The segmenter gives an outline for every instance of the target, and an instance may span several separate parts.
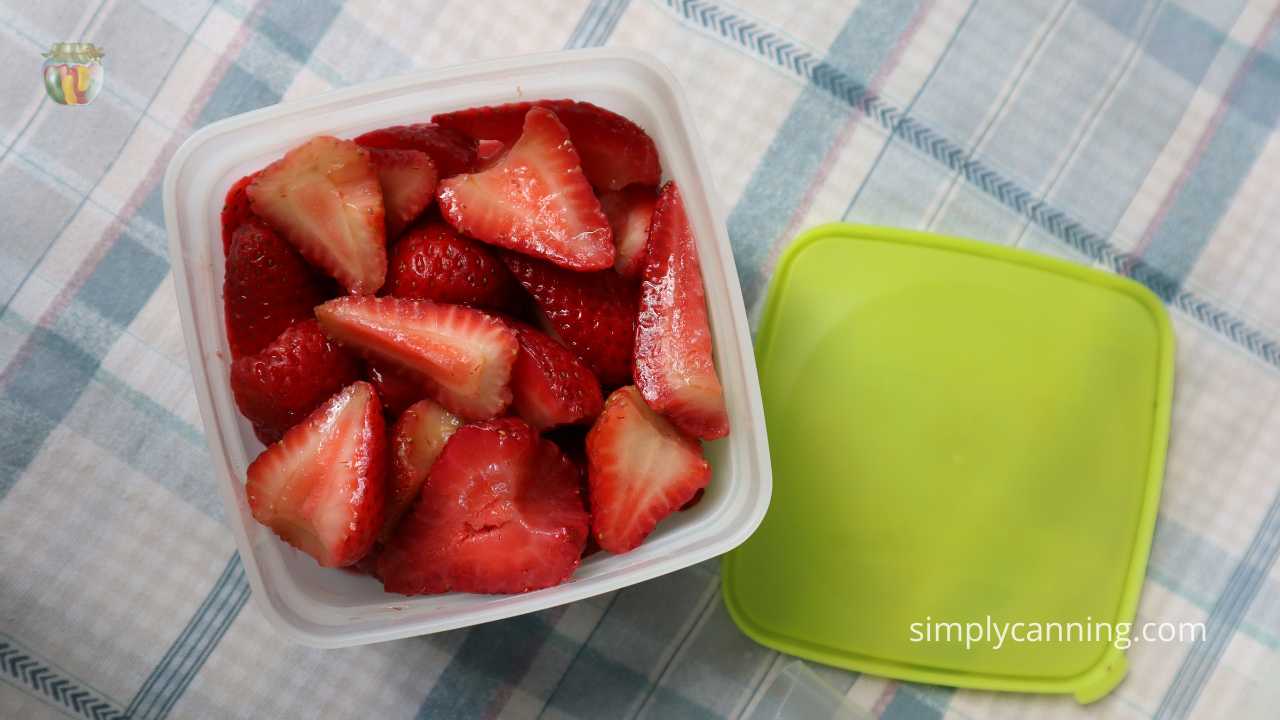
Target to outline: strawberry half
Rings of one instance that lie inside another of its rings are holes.
[[[593,533],[601,548],[612,553],[624,553],[637,547],[664,518],[691,501],[710,479],[710,467],[703,456],[700,445],[650,408],[634,387],[626,386],[609,395],[602,413],[587,436],[588,477]]]
[[[438,179],[436,168],[430,157],[423,152],[412,150],[372,149],[370,155],[374,163],[383,196],[386,236],[389,241],[398,237],[403,230],[429,206],[433,199]]]
[[[661,191],[654,213],[650,231],[648,255],[644,271],[635,346],[635,380],[640,392],[652,408],[662,413],[685,432],[707,440],[723,437],[729,433],[729,422],[722,390],[712,355],[712,343],[696,246],[679,191],[674,182],[669,182]]]
[[[569,132],[572,142],[581,158],[582,166],[590,185],[602,190],[617,190],[634,183],[656,186],[660,180],[661,167],[656,146],[650,137],[635,123],[613,112],[589,103],[570,100],[542,100],[468,109],[434,116],[432,120],[439,125],[457,129],[477,139],[488,139],[510,144],[518,138],[526,114],[531,107],[538,106],[553,110]]]
[[[408,509],[417,498],[422,485],[447,441],[462,424],[459,419],[431,400],[425,399],[412,405],[399,416],[391,430],[391,471],[389,477],[385,518],[380,539],[385,542]]]
[[[482,312],[461,306],[387,297],[378,298],[349,296],[330,301],[316,308],[315,313],[326,333],[332,338],[376,360],[391,363],[421,379],[428,394],[451,412],[470,420],[489,419],[501,413],[512,399],[508,383],[518,347],[514,334],[503,322]]]
[[[224,257],[229,253],[233,234],[237,228],[255,216],[252,211],[246,190],[248,186],[256,177],[256,173],[241,178],[229,189],[220,215],[221,231],[224,253]]]
[[[312,308],[326,299],[325,290],[320,280],[295,249],[278,235],[261,219],[251,218],[235,230],[226,258],[223,292],[224,310],[228,341],[233,359],[258,353],[295,322],[312,317]]]
[[[587,538],[589,519],[579,494],[579,471],[552,442],[540,438],[534,429],[516,417],[465,426],[450,438],[421,489],[419,499],[378,556],[378,573],[387,591],[408,594],[430,594],[454,591],[481,593],[516,593],[553,586],[567,579],[577,566]]]
[[[410,406],[427,396],[424,382],[397,366],[375,358],[365,358],[366,379],[375,387],[385,412],[391,417],[397,417]]]
[[[384,282],[386,270],[384,211],[381,186],[367,150],[349,141],[327,136],[319,136],[288,152],[282,158],[261,171],[247,189],[253,211],[264,218],[298,248],[305,258],[337,279],[350,292],[361,295],[376,292]]]
[[[246,496],[254,518],[271,529],[287,543],[314,557],[322,567],[341,567],[356,563],[370,550],[381,526],[384,507],[386,464],[386,440],[384,423],[376,394],[368,383],[358,382],[344,388],[286,434],[282,440],[264,450],[250,466],[247,473]]]
[[[516,334],[520,347],[512,372],[513,409],[539,431],[556,426],[591,422],[600,413],[603,403],[599,381],[575,354],[545,334],[529,326],[512,321],[511,325]]]
[[[534,107],[525,118],[523,132],[504,156],[482,172],[449,178],[440,183],[437,193],[442,215],[462,233],[482,241],[546,259],[562,266],[582,271],[606,269],[614,264],[614,250],[609,227],[600,205],[584,175],[566,129],[551,111]]]
[[[519,289],[509,271],[489,247],[459,235],[446,222],[430,221],[412,227],[394,247],[387,287],[389,294],[396,297],[429,299],[438,302],[463,304],[498,310],[509,310],[517,304]]]
[[[636,287],[611,270],[592,273],[578,273],[513,253],[505,253],[502,258],[516,278],[535,300],[549,327],[567,347],[578,355],[607,389],[631,382],[637,299]]]
[[[615,270],[621,275],[630,278],[637,278],[642,274],[647,254],[648,234],[657,197],[651,188],[644,186],[633,186],[620,191],[606,193],[600,197],[601,206],[610,223],[616,250]]]
[[[461,173],[474,172],[478,164],[477,141],[456,130],[427,123],[414,124],[386,127],[363,134],[355,138],[354,142],[366,148],[414,150],[426,153],[432,160],[441,178]]]
[[[316,321],[312,319],[298,322],[283,331],[273,342],[256,354],[239,358],[232,363],[230,371],[230,385],[240,411],[253,425],[256,436],[265,444],[273,443],[338,390],[359,379],[359,367],[354,357],[327,338]]]

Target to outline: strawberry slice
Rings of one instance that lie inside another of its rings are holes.
[[[704,458],[698,441],[684,434],[666,419],[651,409],[633,385],[617,389],[607,400],[602,413],[587,436],[588,477],[593,533],[601,548],[612,553],[624,553],[640,545],[662,519],[691,501],[710,479],[710,466]]]
[[[367,151],[350,141],[320,135],[286,153],[283,158],[263,169],[247,189],[253,211],[264,218],[296,246],[305,258],[337,279],[350,293],[363,294],[375,292],[384,283],[386,268],[384,210],[381,186]]]
[[[631,382],[638,291],[634,286],[611,270],[592,273],[577,273],[513,253],[505,253],[502,258],[516,278],[535,300],[550,330],[581,358],[607,389]]]
[[[314,310],[328,336],[376,360],[393,364],[421,379],[427,394],[451,412],[469,420],[489,419],[501,413],[512,399],[508,382],[518,348],[514,333],[501,321],[482,312],[461,306],[387,297],[378,298],[349,296],[329,301]]]
[[[497,310],[511,310],[518,301],[519,289],[509,271],[488,246],[458,235],[449,225],[438,220],[413,226],[394,247],[387,287],[389,294],[397,297],[430,299],[437,302],[463,304]]]
[[[572,352],[545,334],[525,324],[511,321],[510,324],[516,334],[520,347],[512,372],[513,409],[538,430],[543,430],[556,426],[591,422],[601,411],[603,400],[599,382],[581,360]]]
[[[386,127],[363,134],[355,138],[356,143],[367,148],[413,150],[426,153],[432,160],[441,178],[448,177],[461,173],[474,172],[478,162],[477,141],[456,130],[427,123]]]
[[[665,415],[686,433],[708,440],[723,437],[729,433],[729,422],[722,390],[712,355],[712,339],[707,317],[703,283],[694,239],[678,188],[673,181],[662,188],[654,213],[650,231],[648,255],[644,271],[635,347],[635,383],[650,406]]]
[[[359,378],[359,368],[356,359],[347,351],[329,340],[314,319],[298,322],[286,329],[272,342],[257,354],[239,358],[232,363],[230,371],[230,385],[240,411],[253,425],[256,436],[265,444],[273,443],[338,390]]]
[[[549,260],[565,267],[583,271],[604,269],[613,266],[614,252],[609,225],[590,186],[583,175],[578,156],[564,127],[550,110],[533,107],[524,120],[524,131],[508,152],[483,172],[449,178],[440,183],[437,194],[442,214],[458,231],[479,240]]]
[[[365,362],[366,379],[375,387],[385,412],[391,417],[397,417],[416,402],[426,397],[426,387],[422,379],[416,378],[406,371],[395,365],[375,358],[367,358]]]
[[[371,548],[381,525],[384,506],[386,463],[385,427],[377,397],[369,383],[357,382],[339,391],[275,444],[264,450],[247,469],[246,496],[254,518],[274,531],[282,540],[315,558],[322,567],[342,567],[357,563]]]
[[[422,485],[447,441],[462,424],[459,419],[431,400],[424,399],[412,405],[399,416],[391,430],[391,470],[388,480],[386,511],[380,538],[384,543],[417,497]]]
[[[413,150],[371,149],[370,154],[375,166],[383,196],[386,236],[389,241],[400,236],[401,232],[430,205],[433,200],[438,178],[434,163],[426,153]]]
[[[577,566],[587,538],[589,520],[578,491],[580,472],[551,442],[540,438],[534,429],[518,418],[506,418],[463,427],[451,436],[433,467],[416,503],[378,556],[378,573],[387,591],[408,594],[430,594],[454,591],[481,593],[516,593],[553,586],[567,579]]]
[[[657,197],[651,188],[644,186],[634,186],[600,196],[601,206],[610,224],[616,248],[615,269],[621,276],[635,278],[642,274],[646,257],[649,230]]]
[[[312,308],[326,299],[325,288],[295,249],[278,235],[261,219],[251,218],[234,232],[226,260],[223,292],[224,310],[227,335],[233,359],[257,353],[269,344],[283,331],[295,322],[312,317]]]
[[[568,130],[573,144],[580,156],[583,170],[592,186],[602,190],[617,190],[634,183],[655,186],[660,182],[661,167],[656,146],[651,138],[635,123],[613,112],[589,103],[570,100],[542,100],[468,109],[434,116],[432,120],[439,125],[457,129],[477,139],[488,139],[510,144],[519,136],[526,112],[535,105],[553,110]]]
[[[220,216],[222,241],[224,252],[224,258],[229,253],[233,234],[237,228],[255,216],[252,211],[246,190],[248,186],[256,177],[255,173],[246,176],[237,181],[228,191]]]

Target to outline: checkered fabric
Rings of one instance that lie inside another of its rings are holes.
[[[1169,303],[1178,338],[1176,396],[1166,484],[1138,620],[1206,622],[1204,642],[1135,645],[1128,678],[1109,698],[1083,709],[1067,698],[1004,695],[913,685],[813,666],[853,703],[886,718],[1149,717],[1276,717],[1280,676],[1280,168],[1280,4],[1275,0],[876,0],[788,3],[759,0],[595,0],[403,3],[116,0],[1,0],[0,7],[0,553],[0,718],[373,717],[720,718],[768,712],[780,700],[764,690],[786,660],[739,634],[722,605],[715,562],[576,604],[456,632],[344,650],[320,651],[289,644],[273,632],[253,603],[214,489],[174,302],[159,189],[166,162],[193,129],[236,113],[388,75],[505,55],[604,44],[640,48],[667,62],[685,88],[722,198],[748,307],[754,317],[779,252],[801,228],[837,219],[927,229],[1032,249],[1137,278]],[[82,39],[105,48],[106,86],[93,105],[65,109],[44,97],[38,55],[54,42]]]

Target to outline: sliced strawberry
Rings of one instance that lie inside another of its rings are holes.
[[[648,186],[633,186],[622,190],[604,194],[600,198],[602,208],[610,223],[616,250],[615,270],[624,277],[635,278],[642,274],[645,263],[649,230],[657,196]]]
[[[423,152],[430,156],[441,178],[463,173],[476,171],[478,157],[476,140],[458,131],[428,123],[384,127],[356,137],[355,143],[368,148],[413,150]]]
[[[367,358],[365,362],[366,378],[376,389],[384,410],[392,417],[398,416],[416,402],[425,398],[427,394],[425,382],[394,364],[375,358]]]
[[[290,428],[304,418],[338,390],[360,378],[357,360],[346,350],[328,339],[315,319],[298,322],[285,330],[271,343],[257,354],[239,358],[231,364],[230,385],[240,411],[253,425],[257,437],[265,444],[275,442]]]
[[[482,139],[478,141],[477,150],[477,163],[480,168],[484,168],[499,157],[506,147],[504,143],[494,140]]]
[[[428,207],[433,200],[438,178],[434,163],[426,153],[412,150],[373,149],[369,152],[374,163],[383,195],[386,235],[388,241],[398,238],[403,230]]]
[[[312,556],[324,567],[341,567],[355,564],[370,550],[381,526],[384,507],[386,464],[386,442],[384,421],[376,394],[370,384],[359,381],[341,390],[257,457],[247,470],[246,496],[254,518],[271,529],[287,543]]]
[[[489,247],[459,235],[446,223],[435,220],[413,226],[396,245],[393,251],[387,289],[395,297],[429,299],[437,302],[463,304],[495,310],[509,310],[516,306],[520,292],[509,271]]]
[[[464,426],[449,439],[421,490],[419,499],[378,556],[378,573],[388,591],[406,594],[430,594],[454,591],[481,593],[516,593],[553,586],[567,579],[577,566],[587,538],[589,520],[578,491],[580,471],[551,442],[540,438],[529,425],[515,417]]]
[[[600,413],[603,403],[599,381],[575,354],[545,334],[529,326],[511,321],[511,325],[521,346],[512,371],[513,409],[539,431],[556,426],[591,422]]]
[[[470,420],[489,419],[501,413],[512,399],[508,382],[518,348],[514,333],[498,319],[467,307],[388,297],[376,298],[348,296],[330,301],[316,308],[316,316],[329,336],[371,358],[393,364],[423,380],[427,394],[451,412]]]
[[[578,157],[563,125],[545,108],[533,108],[525,119],[524,132],[504,156],[483,172],[450,178],[441,182],[437,194],[442,214],[460,232],[485,242],[546,259],[574,270],[599,270],[613,266],[614,252],[609,225],[591,188],[582,173]]]
[[[380,539],[385,542],[418,495],[420,489],[446,442],[462,424],[459,419],[431,400],[425,399],[414,404],[400,414],[391,431],[391,470],[388,480],[387,507]]]
[[[712,339],[707,317],[703,283],[694,239],[677,185],[672,181],[662,188],[654,213],[642,288],[635,349],[635,383],[651,407],[665,415],[686,433],[708,440],[723,437],[729,433],[729,422],[722,390],[712,355]]]
[[[583,360],[607,389],[631,382],[637,299],[636,287],[611,270],[592,273],[577,273],[513,253],[506,253],[503,258],[515,277],[536,301],[550,330]]]
[[[454,128],[478,139],[489,139],[511,144],[519,136],[526,112],[535,105],[553,110],[568,130],[573,143],[580,156],[583,169],[590,183],[600,190],[617,190],[634,183],[656,186],[660,181],[661,167],[656,146],[650,137],[636,124],[617,114],[589,103],[570,100],[541,100],[467,109],[434,116],[432,121],[442,126]]]
[[[650,409],[634,386],[626,386],[609,395],[601,415],[587,436],[588,478],[593,532],[601,548],[612,553],[622,553],[634,549],[652,532],[658,522],[690,501],[709,481],[711,472],[698,441],[686,435],[663,417]]]
[[[327,136],[319,136],[288,152],[282,158],[261,171],[247,189],[253,211],[264,218],[298,248],[305,258],[334,277],[350,292],[360,294],[374,293],[384,283],[386,268],[384,210],[381,187],[367,150],[349,141]]]
[[[228,191],[220,216],[222,240],[224,252],[224,257],[229,253],[233,234],[237,228],[255,216],[252,211],[246,190],[248,186],[256,177],[255,173],[246,176],[237,181]]]
[[[295,322],[312,317],[312,308],[327,298],[323,284],[294,248],[279,236],[261,219],[251,218],[234,232],[226,260],[223,293],[224,309],[228,340],[233,359],[257,353],[269,344],[283,331]]]

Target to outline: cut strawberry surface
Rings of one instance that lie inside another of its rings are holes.
[[[375,387],[385,412],[395,418],[416,402],[425,398],[427,394],[427,383],[392,363],[374,358],[365,358],[365,378]]]
[[[647,252],[649,230],[657,197],[651,188],[644,186],[633,186],[623,190],[604,194],[600,198],[602,208],[610,223],[616,250],[615,270],[621,275],[630,278],[637,278],[643,273]]]
[[[386,237],[389,242],[400,236],[401,232],[428,207],[433,200],[438,178],[434,163],[426,153],[414,150],[372,149],[370,153],[374,163],[383,195]]]
[[[601,548],[612,553],[624,553],[637,547],[653,530],[661,520],[691,501],[710,479],[710,467],[703,456],[700,444],[650,408],[634,387],[628,386],[615,391],[607,400],[603,412],[587,436],[588,477],[593,533]]]
[[[348,296],[330,301],[316,308],[315,313],[326,333],[332,338],[376,360],[388,362],[423,379],[428,395],[452,412],[468,420],[489,419],[501,413],[512,399],[508,383],[518,347],[514,334],[501,320],[467,307],[388,297],[377,298]]]
[[[478,162],[477,143],[474,139],[456,130],[429,123],[419,123],[381,128],[356,137],[355,143],[367,148],[412,150],[423,152],[430,156],[441,178],[461,173],[474,172]]]
[[[518,304],[519,289],[510,272],[490,247],[459,235],[446,223],[436,220],[414,225],[393,248],[387,290],[394,297],[429,299],[437,302],[463,304],[494,310],[510,310]]]
[[[379,538],[385,542],[408,509],[417,498],[422,485],[447,441],[462,424],[459,419],[431,400],[425,399],[414,404],[400,414],[391,431],[391,471],[389,477],[385,519]]]
[[[523,132],[505,155],[483,172],[449,178],[440,183],[437,194],[442,214],[461,233],[488,243],[552,261],[559,265],[581,271],[606,269],[614,264],[614,248],[608,223],[593,192],[582,171],[577,154],[565,128],[551,111],[535,107],[525,116]]]
[[[579,494],[579,471],[552,442],[540,438],[533,428],[515,417],[466,426],[454,433],[435,462],[415,504],[378,556],[378,573],[388,591],[406,594],[429,594],[453,591],[483,593],[516,593],[553,586],[568,579],[577,566],[587,539],[589,519]]]
[[[350,293],[363,294],[375,292],[384,282],[386,270],[384,211],[381,186],[367,150],[349,141],[320,135],[292,150],[260,172],[247,189],[253,211],[264,218],[300,251],[305,258],[338,280]]]
[[[729,422],[721,385],[715,367],[702,278],[694,239],[678,188],[672,181],[662,189],[654,212],[643,279],[635,345],[635,378],[637,387],[652,408],[662,413],[685,432],[707,440],[723,437],[729,433]]]
[[[575,354],[545,334],[527,325],[511,321],[511,325],[521,346],[512,371],[513,407],[518,414],[540,431],[556,426],[591,422],[600,413],[603,403],[599,381]]]
[[[224,311],[228,340],[233,359],[257,353],[269,344],[293,323],[312,317],[312,308],[327,298],[322,282],[294,248],[279,236],[261,219],[250,218],[235,231],[227,254],[223,290]]]
[[[221,231],[224,253],[224,257],[229,253],[233,234],[237,228],[254,217],[246,190],[248,186],[256,177],[256,172],[240,179],[229,189],[220,215]]]
[[[591,185],[602,190],[617,190],[635,183],[656,186],[660,180],[661,167],[656,146],[650,137],[635,123],[613,112],[589,103],[570,100],[541,100],[467,109],[433,116],[433,122],[445,127],[455,128],[474,138],[496,140],[509,145],[519,137],[526,113],[534,106],[547,108],[555,112],[568,131],[581,160],[582,167]]]
[[[578,273],[513,253],[505,253],[502,258],[516,278],[537,303],[547,325],[564,344],[581,358],[607,389],[631,382],[637,306],[637,288],[611,270],[591,273]]]
[[[370,550],[381,526],[384,507],[386,464],[386,442],[384,422],[377,397],[369,383],[357,382],[341,390],[257,457],[247,471],[246,494],[253,516],[289,544],[314,557],[321,566],[340,567],[355,564]]]

